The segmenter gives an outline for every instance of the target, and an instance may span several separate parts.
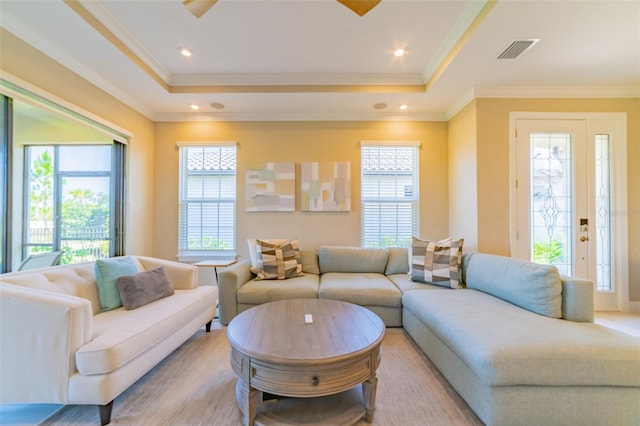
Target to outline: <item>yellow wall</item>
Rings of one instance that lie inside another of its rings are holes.
[[[449,232],[453,238],[464,238],[464,251],[478,251],[478,224],[477,175],[477,142],[476,131],[477,127],[476,114],[476,102],[471,102],[449,122],[448,144],[449,166]]]
[[[243,122],[223,123],[213,122],[155,123],[5,31],[0,29],[0,69],[17,77],[133,133],[128,150],[127,252],[173,259],[177,252],[177,217],[178,153],[175,148],[176,141],[233,140],[238,141],[238,247],[240,254],[246,254],[244,238],[283,236],[300,238],[303,247],[316,247],[322,244],[341,244],[358,245],[360,241],[359,180],[359,140],[418,140],[422,142],[420,154],[421,236],[425,238],[465,237],[466,247],[485,252],[509,255],[509,113],[513,111],[564,112],[627,112],[628,212],[629,230],[629,257],[630,301],[640,301],[640,190],[640,168],[635,164],[640,157],[640,99],[477,99],[447,123],[441,122]],[[267,161],[350,161],[352,166],[352,212],[346,213],[245,213],[243,178],[247,163]]]
[[[476,116],[477,156],[477,195],[478,247],[480,251],[504,255],[509,255],[509,112],[623,112],[627,114],[627,139],[628,211],[619,213],[628,215],[629,237],[629,260],[625,259],[629,264],[629,301],[640,301],[640,192],[637,187],[640,180],[640,169],[636,164],[640,156],[640,99],[477,99],[475,103]],[[464,120],[472,126],[466,108],[451,123]],[[451,163],[460,161],[452,157]]]
[[[3,29],[0,29],[0,69],[76,106],[96,115],[133,134],[127,153],[127,221],[126,252],[144,255],[152,255],[154,246],[153,235],[153,202],[154,134],[153,122],[116,99],[30,46]]]
[[[185,123],[156,123],[155,255],[164,258],[175,258],[178,246],[178,207],[176,202],[178,195],[178,152],[175,147],[177,141],[236,141],[238,145],[237,229],[238,253],[247,255],[246,238],[300,238],[301,248],[316,248],[325,244],[360,246],[360,140],[417,140],[421,142],[420,161],[421,236],[425,238],[444,238],[448,236],[447,137],[447,124],[443,122],[251,122],[185,122]],[[288,213],[245,212],[245,198],[244,177],[248,164],[264,162],[293,162],[297,164],[314,161],[347,161],[351,163],[351,213],[292,212]]]

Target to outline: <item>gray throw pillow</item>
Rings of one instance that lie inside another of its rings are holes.
[[[453,240],[449,238],[445,240],[438,241],[422,240],[413,237],[408,258],[410,262],[410,276],[412,281],[425,283],[458,289],[463,288],[461,263],[462,265],[462,251],[464,239],[459,239]]]
[[[174,294],[174,290],[172,285],[167,276],[163,267],[159,267],[132,275],[119,276],[116,281],[119,291],[122,303],[126,310],[132,310],[157,300]]]

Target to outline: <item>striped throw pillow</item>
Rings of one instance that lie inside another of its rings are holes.
[[[458,289],[463,288],[461,268],[462,258],[462,250],[464,239],[447,239],[439,241],[421,240],[414,237],[410,248],[409,258],[411,263],[410,268],[410,274],[412,281],[420,282]]]
[[[256,240],[256,246],[259,259],[259,269],[257,272],[257,279],[262,280],[280,280],[297,277],[304,275],[302,271],[302,265],[298,241],[297,239],[281,243],[274,243],[260,240]]]

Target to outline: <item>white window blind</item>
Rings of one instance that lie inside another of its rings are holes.
[[[362,204],[361,209],[362,215],[361,246],[366,247],[404,247],[408,246],[413,235],[419,235],[418,149],[420,144],[414,143],[402,144],[398,142],[381,143],[377,142],[369,144],[364,142],[361,145],[361,198]]]
[[[178,143],[180,154],[179,235],[179,260],[195,260],[214,257],[234,257],[236,248],[235,244],[236,178],[236,148],[235,143],[220,145],[207,144],[191,145]]]

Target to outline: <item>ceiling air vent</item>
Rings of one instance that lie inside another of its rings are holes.
[[[511,43],[498,57],[498,59],[513,59],[519,56],[525,51],[537,43],[541,39],[528,39],[524,40],[517,40]]]

